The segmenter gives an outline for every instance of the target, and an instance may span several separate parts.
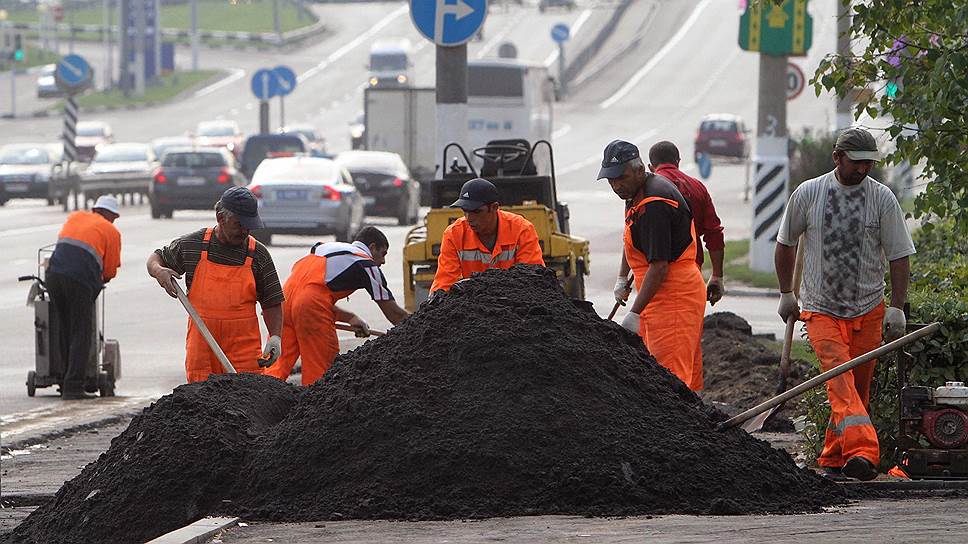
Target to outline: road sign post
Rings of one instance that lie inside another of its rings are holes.
[[[280,127],[285,127],[285,118],[284,97],[293,92],[297,84],[297,77],[293,70],[289,67],[280,65],[272,70],[273,74],[276,79],[277,94],[280,100]]]
[[[570,28],[565,23],[558,23],[551,29],[551,39],[557,43],[559,49],[558,62],[558,86],[561,97],[567,94],[567,84],[564,77],[566,67],[564,43],[570,39]]]
[[[805,76],[802,70],[795,64],[791,62],[787,64],[786,82],[786,96],[788,101],[796,98],[803,92],[805,85]]]
[[[74,210],[79,208],[79,188],[71,169],[72,163],[77,160],[76,137],[76,126],[78,118],[78,111],[75,96],[90,86],[93,78],[93,70],[84,58],[78,55],[71,54],[64,57],[56,66],[54,75],[56,84],[67,96],[64,105],[64,122],[62,132],[64,162],[64,178],[68,185],[63,196],[63,205],[66,212],[68,204],[68,192],[74,192]]]
[[[278,78],[273,70],[265,69],[259,69],[253,76],[251,82],[251,89],[256,98],[260,99],[259,118],[260,133],[265,134],[269,132],[269,99],[279,94]]]

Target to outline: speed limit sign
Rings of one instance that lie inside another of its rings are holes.
[[[803,90],[805,85],[805,77],[803,72],[796,64],[788,63],[785,81],[785,87],[787,100],[792,100],[799,96]]]

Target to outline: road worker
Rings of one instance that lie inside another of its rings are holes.
[[[641,336],[647,348],[657,361],[682,380],[690,389],[697,391],[703,388],[702,360],[700,344],[707,290],[696,261],[697,245],[692,215],[688,203],[672,182],[662,176],[648,171],[640,157],[638,148],[632,143],[616,140],[606,146],[599,177],[607,179],[614,193],[627,202],[624,235],[624,256],[633,273],[637,294],[622,322],[623,327]]]
[[[880,157],[875,139],[868,131],[850,127],[837,137],[832,155],[835,168],[831,172],[802,183],[791,196],[780,225],[775,252],[775,266],[781,292],[778,314],[785,321],[798,318],[805,322],[809,339],[824,372],[876,348],[884,338],[890,341],[904,335],[906,320],[903,310],[909,279],[909,257],[915,249],[898,202],[890,189],[867,175]],[[831,411],[822,452],[818,461],[825,475],[834,479],[850,478],[869,480],[877,477],[880,452],[876,432],[868,414],[870,387],[876,361],[871,361],[826,382]],[[804,263],[799,302],[793,292],[793,272],[798,242],[803,235]],[[890,263],[891,296],[890,307],[884,308],[885,259]]]
[[[441,290],[448,291],[455,282],[468,278],[474,273],[494,268],[507,269],[517,263],[545,265],[535,227],[520,215],[500,210],[498,190],[490,181],[476,177],[462,185],[459,199],[450,206],[463,209],[464,217],[457,220],[446,229],[442,237],[437,269],[430,291],[431,297]]]
[[[147,260],[147,271],[171,297],[177,296],[173,281],[185,275],[189,299],[236,370],[240,372],[262,373],[258,361],[261,357],[270,365],[281,353],[281,337],[283,322],[282,304],[284,297],[275,267],[268,250],[250,235],[250,231],[263,227],[258,214],[256,197],[245,187],[234,186],[225,191],[215,206],[217,226],[199,230],[176,239],[167,246],[155,251]],[[222,366],[192,320],[189,318],[186,342],[186,375],[189,383],[207,379],[209,375],[223,373]],[[262,309],[263,319],[269,334],[265,347],[260,349],[261,337],[256,309],[257,301]]]
[[[118,200],[113,196],[104,195],[98,198],[91,211],[76,211],[70,214],[60,232],[45,275],[45,284],[51,299],[51,308],[59,326],[57,339],[65,369],[61,391],[63,401],[95,398],[84,391],[86,371],[91,356],[95,325],[95,302],[104,285],[115,277],[120,264],[121,234],[113,224],[119,216]]]
[[[347,297],[358,289],[365,289],[391,323],[398,325],[409,313],[395,302],[380,267],[384,263],[389,247],[388,238],[378,229],[369,225],[360,230],[352,244],[336,242],[318,243],[311,248],[310,253],[295,263],[285,284],[284,323],[282,338],[283,356],[265,372],[282,380],[287,379],[297,359],[301,357],[301,383],[308,386],[323,376],[339,352],[339,345],[335,326],[337,321],[348,323],[361,337],[369,334],[368,324],[355,314],[336,305],[337,301]]]

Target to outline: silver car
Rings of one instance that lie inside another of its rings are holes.
[[[148,195],[150,182],[154,171],[158,164],[151,147],[147,144],[135,143],[115,143],[98,145],[93,160],[81,176],[81,187],[87,200],[96,200],[98,196],[106,194],[121,195]]]
[[[0,207],[12,198],[47,198],[48,204],[52,204],[54,200],[50,185],[51,180],[59,172],[63,146],[59,144],[34,143],[36,144],[9,144],[0,148]]]
[[[362,226],[365,217],[363,199],[353,184],[350,174],[330,159],[302,156],[271,158],[263,160],[253,174],[250,189],[258,199],[259,213],[266,227],[253,232],[253,236],[266,245],[271,244],[272,234],[301,234],[305,235],[334,234],[338,241],[349,242]]]

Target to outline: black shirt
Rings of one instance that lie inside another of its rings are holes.
[[[648,262],[677,260],[692,241],[691,227],[692,223],[692,213],[686,200],[672,182],[660,175],[651,175],[635,200],[626,202],[626,210],[631,209],[633,203],[649,197],[659,197],[675,201],[679,204],[677,209],[666,202],[658,201],[650,202],[641,207],[634,217],[626,219],[631,223],[631,234],[633,246],[645,255]]]

